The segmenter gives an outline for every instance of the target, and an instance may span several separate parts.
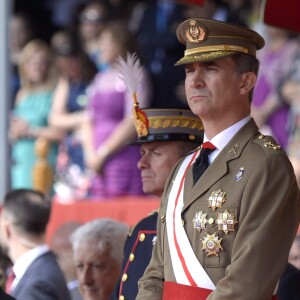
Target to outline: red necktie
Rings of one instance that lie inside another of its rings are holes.
[[[12,268],[11,267],[8,271],[8,273],[6,281],[5,290],[7,294],[10,294],[11,290],[12,284],[15,278],[15,275]]]
[[[194,184],[196,183],[208,167],[209,165],[208,157],[210,153],[212,153],[216,148],[213,144],[209,142],[206,142],[202,144],[200,154],[193,165],[193,174]]]

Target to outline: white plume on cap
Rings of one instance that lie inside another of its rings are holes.
[[[130,54],[132,53],[127,53],[126,62],[120,55],[118,58],[116,67],[119,72],[119,76],[124,82],[128,90],[131,94],[134,102],[134,106],[136,109],[139,105],[137,99],[137,97],[138,89],[142,81],[143,73],[143,69],[140,63],[140,60],[136,54],[136,53]]]

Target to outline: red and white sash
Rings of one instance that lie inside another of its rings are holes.
[[[166,223],[169,246],[173,269],[176,280],[176,283],[188,286],[197,287],[213,291],[216,287],[198,260],[188,239],[182,223],[181,214],[184,203],[183,198],[183,190],[186,173],[188,169],[194,162],[200,151],[198,151],[186,157],[182,163],[176,176],[169,194],[167,211],[166,216]],[[271,299],[276,300],[277,285]],[[172,299],[167,297],[163,299]]]
[[[173,269],[177,283],[196,287],[200,287],[212,290],[216,287],[198,260],[190,244],[182,223],[181,214],[184,203],[183,198],[183,189],[186,172],[193,162],[194,162],[199,151],[197,151],[185,158],[181,165],[173,183],[173,185],[169,195],[166,217],[166,222],[169,245]]]

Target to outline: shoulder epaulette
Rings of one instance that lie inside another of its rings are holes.
[[[260,133],[259,133],[258,137],[254,140],[255,142],[264,148],[274,150],[279,150],[283,149],[281,147],[275,140],[272,136],[266,136]]]

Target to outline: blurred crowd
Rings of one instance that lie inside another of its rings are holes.
[[[86,199],[93,201],[104,201],[111,197],[131,195],[143,195],[141,178],[137,163],[140,158],[140,148],[127,143],[137,138],[131,115],[132,99],[118,73],[117,65],[119,56],[125,58],[128,52],[136,52],[141,60],[144,70],[138,93],[140,106],[156,108],[188,108],[184,91],[184,70],[180,67],[174,68],[174,64],[182,55],[184,48],[176,39],[177,24],[188,18],[203,17],[230,22],[251,28],[259,32],[266,39],[266,45],[258,54],[260,69],[252,104],[253,116],[262,133],[271,134],[287,152],[300,182],[300,42],[297,34],[263,24],[260,18],[261,0],[208,0],[203,7],[173,0],[73,0],[21,1],[15,1],[14,9],[9,21],[9,51],[11,67],[11,98],[7,99],[11,108],[8,136],[11,148],[11,189],[38,189],[63,201]],[[73,299],[108,299],[119,276],[122,254],[119,250],[123,248],[128,227],[111,220],[97,220],[89,224],[68,224],[58,232],[51,246],[59,258],[59,267],[63,272]],[[44,245],[45,240],[39,240],[40,235],[22,229],[30,220],[23,220],[24,224],[13,224],[14,216],[18,216],[17,208],[10,207],[8,198],[5,231],[16,238],[7,247],[22,249],[29,243]],[[299,269],[300,246],[298,236],[291,251],[290,262]],[[87,286],[97,285],[97,281],[104,283],[103,294],[94,296]],[[29,194],[27,210],[33,198],[42,196]],[[9,265],[9,261],[0,260],[6,269]],[[71,259],[73,251],[76,262],[76,270]],[[96,277],[100,268],[102,277]],[[12,260],[19,255],[11,255]],[[41,233],[45,230],[42,223]]]
[[[262,34],[266,41],[266,47],[258,54],[261,66],[253,101],[253,116],[263,133],[271,133],[282,147],[288,152],[297,174],[300,178],[299,128],[299,104],[300,56],[298,36],[294,33],[264,25],[260,18],[261,1],[237,0],[233,1],[221,0],[206,1],[203,7],[189,4],[184,1],[162,0],[152,1],[142,0],[120,1],[99,0],[55,1],[43,1],[37,6],[25,5],[28,1],[16,1],[14,12],[9,23],[9,45],[12,70],[11,87],[11,114],[9,128],[9,139],[11,143],[11,188],[27,188],[38,187],[63,199],[104,199],[110,197],[128,195],[142,195],[140,174],[136,167],[140,150],[126,144],[136,137],[131,118],[132,99],[118,75],[116,64],[119,56],[125,57],[127,52],[138,54],[145,71],[139,93],[141,107],[187,108],[183,85],[184,73],[181,67],[174,68],[173,64],[180,58],[184,46],[177,42],[175,31],[178,24],[185,19],[196,16],[231,22],[254,29]],[[42,172],[49,182],[40,182],[38,172]],[[45,149],[37,146],[37,140],[45,140]],[[47,30],[40,28],[47,18]],[[42,159],[47,166],[37,165]]]

